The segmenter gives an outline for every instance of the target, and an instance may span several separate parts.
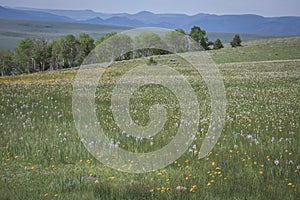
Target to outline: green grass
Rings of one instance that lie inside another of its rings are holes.
[[[199,160],[197,155],[209,123],[209,99],[206,86],[200,76],[183,60],[173,55],[153,57],[159,63],[166,64],[184,74],[196,92],[200,104],[201,120],[198,132],[190,150],[168,167],[154,172],[139,174],[124,173],[105,166],[90,155],[81,142],[74,124],[72,113],[72,84],[77,71],[72,70],[6,77],[0,77],[0,199],[296,199],[300,198],[300,161],[299,157],[300,125],[299,101],[300,61],[248,63],[230,63],[217,65],[224,78],[227,100],[227,110],[225,124],[222,134],[216,146],[206,158]],[[181,115],[176,111],[178,104],[173,95],[158,87],[144,87],[134,94],[130,107],[138,112],[131,112],[132,119],[139,119],[145,124],[149,118],[147,114],[149,106],[154,102],[166,102],[169,116],[165,130],[155,135],[152,146],[149,140],[138,141],[123,136],[120,130],[110,128],[115,127],[110,110],[110,93],[117,79],[130,69],[138,65],[147,63],[149,59],[138,59],[136,60],[117,62],[107,70],[100,82],[102,87],[98,87],[96,101],[99,120],[115,142],[120,141],[120,147],[136,152],[151,151],[164,145],[170,141],[168,130],[176,129],[173,125]],[[246,61],[257,61],[257,57],[265,58],[260,51],[255,54],[256,44],[247,43],[236,51],[242,50],[252,56]],[[292,43],[284,39],[271,44],[282,42],[284,49],[290,49],[291,58],[297,58]],[[225,53],[228,49],[214,51],[213,59],[225,59],[229,57]],[[175,190],[177,186],[186,187],[186,191]],[[231,61],[239,62],[241,58],[237,56]],[[93,180],[85,180],[87,176],[93,177]]]
[[[242,42],[243,47],[233,48],[229,45],[226,45],[225,48],[217,51],[212,51],[210,52],[212,56],[216,63],[222,63],[243,62],[264,61],[273,60],[277,60],[300,59],[300,37],[292,37],[292,38],[261,40],[254,41]]]

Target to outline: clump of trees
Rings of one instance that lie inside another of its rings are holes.
[[[54,40],[49,42],[42,38],[40,39],[26,38],[20,41],[16,48],[15,47],[14,52],[7,50],[0,52],[0,59],[2,67],[1,70],[1,76],[15,74],[30,73],[48,70],[54,70],[71,67],[77,66],[81,64],[86,56],[88,55],[95,46],[94,43],[94,39],[87,34],[81,33],[77,38],[73,35],[68,35],[57,40]]]
[[[108,62],[116,60],[125,60],[156,55],[162,55],[172,53],[177,53],[198,50],[208,50],[210,45],[213,45],[213,49],[219,49],[224,47],[220,39],[218,39],[214,42],[210,42],[206,36],[206,31],[201,29],[198,25],[191,28],[189,35],[182,29],[178,29],[168,32],[162,37],[154,33],[143,32],[132,38],[127,35],[114,32],[101,36],[96,41],[85,33],[81,33],[76,37],[70,34],[57,40],[48,41],[42,38],[26,38],[20,41],[13,51],[6,50],[0,51],[0,76],[28,73],[41,72],[48,70],[56,70],[80,66],[90,53],[96,46],[100,45],[107,51],[99,51],[95,50],[99,62]],[[242,45],[239,35],[236,35],[231,44],[234,47]],[[110,41],[106,39],[113,37]],[[90,62],[95,62],[95,60],[91,60]]]

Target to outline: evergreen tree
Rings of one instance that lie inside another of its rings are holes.
[[[217,39],[213,44],[213,49],[219,49],[224,48],[224,47],[220,39]]]
[[[236,47],[241,46],[241,41],[242,43],[240,36],[237,34],[236,34],[233,39],[231,43],[230,43],[232,47]]]

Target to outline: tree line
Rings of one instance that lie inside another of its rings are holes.
[[[224,47],[220,39],[218,39],[214,42],[210,42],[206,36],[206,31],[201,29],[199,26],[193,26],[189,34],[186,34],[184,30],[178,29],[166,33],[163,39],[155,33],[143,32],[135,36],[133,39],[124,34],[118,34],[115,32],[109,33],[95,40],[85,33],[81,33],[76,37],[70,34],[57,40],[48,41],[42,38],[26,38],[20,41],[14,50],[15,51],[5,50],[0,51],[1,72],[1,76],[29,73],[48,71],[52,71],[66,68],[77,67],[81,65],[89,53],[99,45],[103,45],[103,47],[109,49],[111,54],[110,57],[113,60],[125,60],[154,55],[160,55],[167,54],[171,52],[176,53],[184,52],[192,50],[206,50],[210,49],[209,46],[213,45],[213,49],[219,49]],[[237,34],[231,45],[234,46],[240,46],[241,40]],[[134,44],[143,48],[134,50]],[[108,52],[96,52],[101,54],[105,54]],[[194,40],[190,41],[188,36],[189,36]],[[112,41],[107,39],[112,37]],[[107,58],[107,54],[102,56]]]

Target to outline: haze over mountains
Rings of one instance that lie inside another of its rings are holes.
[[[224,15],[202,14],[198,14],[190,16],[183,14],[155,14],[150,12],[144,11],[135,14],[121,13],[116,14],[102,13],[95,12],[91,10],[55,10],[45,9],[23,8],[15,8],[1,7],[0,5],[0,18],[8,18],[34,20],[45,21],[66,22],[85,23],[89,24],[110,25],[136,27],[158,27],[174,29],[179,28],[188,30],[195,25],[199,26],[209,32],[227,32],[238,33],[261,34],[284,35],[300,35],[300,17],[295,17],[291,16],[285,17],[263,17],[263,16],[247,14],[243,15]]]

